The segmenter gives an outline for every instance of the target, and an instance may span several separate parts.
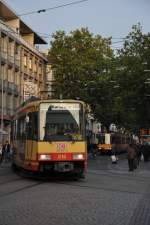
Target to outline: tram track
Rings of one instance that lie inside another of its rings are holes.
[[[7,180],[3,182],[0,182],[0,185],[3,185],[15,182],[20,181],[27,179],[28,179],[33,181],[37,183],[26,185],[25,187],[21,187],[3,194],[0,194],[0,198],[20,192],[26,190],[30,189],[42,184],[48,183],[59,184],[68,186],[73,187],[83,188],[87,189],[112,192],[133,194],[142,195],[143,195],[143,192],[138,191],[134,191],[130,190],[131,191],[123,190],[119,189],[121,188],[115,188],[103,187],[91,185],[87,185],[86,181],[77,181],[75,184],[73,180],[71,182],[67,183],[69,181],[66,179],[61,180],[61,181],[54,177],[48,179],[44,177],[36,177],[26,176],[26,174],[22,173],[17,174],[22,177],[20,177],[12,179]],[[115,176],[116,180],[118,178],[123,180],[127,180],[143,182],[145,183],[147,178],[149,177],[143,177],[143,176],[139,178],[140,177],[130,176],[133,174],[119,174],[114,171],[111,171],[111,168],[106,169],[108,170],[101,170],[103,169],[98,170],[98,172],[93,171],[88,171],[88,173],[86,174],[98,176],[99,178],[102,177],[106,177],[114,178]],[[5,173],[6,176],[9,173]],[[148,185],[150,184],[147,181]],[[38,179],[38,183],[37,181]]]
[[[92,173],[91,171],[87,173],[90,174],[100,176],[105,176],[113,178],[115,177],[120,179],[125,180],[125,179],[128,180],[145,182],[147,178],[148,180],[149,178],[150,177],[145,177],[143,176],[140,178],[136,176],[132,176],[129,174],[130,175],[126,174],[119,174],[114,171],[114,172],[110,170],[109,170],[106,172],[106,170],[102,170],[105,171],[105,173],[93,172]]]
[[[16,181],[23,180],[22,178],[16,178],[14,179],[10,179],[3,182],[0,182],[0,185],[4,185],[8,183],[11,183]]]
[[[27,185],[23,187],[19,188],[16,189],[5,193],[4,194],[0,194],[0,198],[2,198],[17,193],[33,188],[42,184],[48,183],[64,185],[69,187],[73,187],[78,188],[87,189],[99,191],[104,191],[118,193],[122,194],[126,193],[131,194],[135,194],[141,196],[143,195],[143,192],[135,191],[122,190],[119,188],[100,187],[100,186],[87,185],[81,181],[79,182],[81,183],[67,183],[67,180],[63,181],[54,180],[54,179],[52,180],[48,180],[50,181],[44,180],[40,181],[33,184]],[[16,180],[9,181],[12,182],[21,180],[23,179],[18,179]],[[9,183],[8,181],[7,183]]]
[[[28,185],[24,187],[19,188],[9,192],[2,194],[0,194],[0,198],[1,198],[14,194],[22,191],[27,190],[31,188],[35,187],[42,184],[44,182],[36,182],[36,183]]]
[[[145,182],[145,179],[148,179],[148,177],[143,177],[145,176],[140,177],[140,178],[136,176],[131,176],[131,174],[119,174],[114,171],[112,171],[112,170],[108,168],[107,170],[101,170],[103,169],[97,170],[100,172],[94,172],[90,171],[89,170],[87,174],[99,176],[101,176],[113,178],[115,177],[123,180],[127,179],[128,180],[133,180],[138,181]],[[20,178],[16,178],[11,180],[8,180],[8,182],[11,182],[24,179],[43,180],[41,181],[43,181],[47,179],[52,179],[50,180],[57,179],[57,177],[41,177],[40,175],[40,177],[32,175],[28,175],[27,173],[16,172],[17,175],[21,177]],[[0,176],[5,176],[9,173],[4,173],[6,174],[0,174]],[[6,183],[4,182],[0,182],[0,185]],[[7,184],[7,181],[6,182]]]
[[[143,192],[131,191],[122,190],[115,188],[105,188],[97,186],[84,185],[74,184],[68,184],[64,182],[57,182],[55,183],[66,185],[66,186],[77,187],[89,189],[93,190],[106,191],[117,193],[122,193],[120,194],[124,193],[133,194],[139,195],[143,195]]]
[[[48,183],[64,185],[67,186],[80,188],[85,189],[95,190],[100,191],[104,191],[122,193],[120,194],[125,193],[132,194],[143,195],[143,193],[142,192],[132,191],[122,190],[118,188],[110,188],[88,185],[84,184],[83,181],[76,181],[81,183],[72,183],[74,182],[73,180],[71,184],[69,179],[69,184],[68,182],[67,184],[68,180],[63,181],[59,181],[58,178],[53,178],[49,180],[45,179],[40,180],[40,181],[33,184],[28,185],[24,187],[18,188],[12,191],[10,191],[1,195],[0,193],[0,198],[2,198],[19,192],[33,188],[42,184]],[[12,180],[11,180],[6,183],[16,182],[14,181],[25,180],[20,178]],[[95,174],[98,175],[100,174]],[[93,174],[92,172],[91,174]]]
[[[7,176],[7,175],[11,175],[13,173],[10,173],[10,170],[9,172],[5,172],[0,174],[0,177]]]

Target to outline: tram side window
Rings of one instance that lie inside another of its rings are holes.
[[[26,127],[25,116],[21,117],[17,120],[17,139],[24,141],[26,138]]]
[[[105,139],[104,135],[97,134],[96,137],[98,139],[98,143],[101,144],[105,144]]]
[[[120,135],[115,135],[113,136],[112,137],[112,144],[121,144],[122,143],[122,139]]]
[[[16,140],[17,138],[17,120],[14,120],[11,125],[11,140]]]
[[[33,113],[28,113],[29,121],[27,125],[27,139],[32,140],[37,140],[38,138],[38,113],[36,112],[31,112]]]
[[[33,115],[33,138],[34,140],[38,140],[38,112],[34,112]]]

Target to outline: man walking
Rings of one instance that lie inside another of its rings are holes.
[[[5,162],[9,162],[10,158],[10,145],[8,141],[7,140],[3,147],[2,152],[3,157]]]
[[[3,159],[2,154],[2,145],[0,143],[0,165],[2,162],[2,157]]]
[[[136,152],[133,144],[129,144],[127,148],[127,157],[128,161],[129,171],[133,171],[135,167],[135,164]]]

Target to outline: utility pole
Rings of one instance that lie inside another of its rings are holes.
[[[4,87],[3,83],[4,85],[3,80],[3,75],[1,63],[2,53],[2,43],[0,40],[0,70],[1,84],[1,104],[2,102],[1,109],[1,127],[0,142],[1,146],[3,143],[3,130],[4,126],[3,121],[4,117],[3,119],[4,115],[4,107],[3,109],[4,104],[4,100],[3,96],[4,98],[3,93]],[[0,37],[1,35],[1,28],[0,30]]]
[[[4,122],[3,124],[4,120],[4,96],[3,91],[4,87],[3,83],[4,85],[3,81],[3,77],[2,70],[1,71],[2,85],[2,102],[1,115],[1,128],[2,132],[1,137],[1,142],[3,145],[3,134]]]

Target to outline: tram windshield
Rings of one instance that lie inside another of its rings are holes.
[[[84,132],[83,125],[84,127],[83,120],[83,108],[81,104],[79,103],[41,103],[40,106],[40,112],[39,116],[40,122],[40,140],[49,141],[68,141],[83,140],[84,136]]]
[[[141,139],[143,144],[150,145],[150,135],[141,135]]]

